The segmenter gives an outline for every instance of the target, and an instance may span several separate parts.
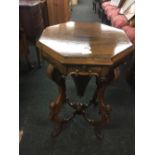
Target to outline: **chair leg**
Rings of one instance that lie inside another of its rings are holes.
[[[34,68],[34,66],[31,62],[30,58],[29,57],[29,53],[30,53],[29,49],[28,45],[29,47],[29,43],[23,30],[20,30],[19,33],[20,34],[19,41],[19,54],[24,56],[26,60],[26,62],[28,66],[28,67],[30,70]]]

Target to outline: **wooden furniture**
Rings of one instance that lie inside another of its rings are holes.
[[[78,0],[71,0],[72,5],[77,5],[78,4]]]
[[[27,64],[29,68],[29,69],[33,69],[33,65],[32,65],[30,60],[29,57],[29,53],[28,42],[26,38],[26,36],[23,30],[23,29],[20,28],[19,31],[19,55],[21,55],[25,57],[26,59]]]
[[[70,16],[70,0],[47,0],[48,12],[49,21],[49,25],[53,25],[65,22],[69,20]]]
[[[39,48],[42,55],[49,63],[48,70],[48,77],[55,81],[59,88],[59,94],[54,103],[50,103],[51,115],[51,120],[59,125],[59,130],[53,135],[57,135],[61,130],[63,125],[73,118],[76,115],[82,115],[86,121],[94,127],[95,131],[101,131],[103,125],[109,124],[110,118],[110,111],[111,109],[109,105],[105,104],[104,99],[104,93],[107,87],[114,78],[114,70],[124,59],[128,54],[132,52],[134,47],[123,31],[103,24],[95,23],[69,22],[57,25],[48,27],[44,30],[37,44],[38,49]],[[90,103],[85,104],[79,103],[74,103],[70,102],[67,98],[65,82],[65,78],[67,75],[71,75],[75,83],[77,91],[78,96],[83,96],[87,85],[91,77],[94,76],[96,77],[96,81],[97,87]],[[89,118],[87,114],[87,108],[92,104],[99,105],[99,110],[100,118],[97,120]],[[61,118],[59,115],[60,110],[63,103],[67,103],[75,110],[73,114],[67,118]],[[96,136],[100,138],[100,132],[96,132]]]
[[[20,0],[19,3],[19,22],[20,26],[18,26],[22,29],[26,36],[27,41],[28,41],[35,45],[43,30],[48,24],[47,9],[46,5],[46,1],[44,0],[43,1],[35,0],[30,1],[26,0]],[[39,54],[37,49],[36,48],[38,60],[38,64],[40,67],[40,59]]]

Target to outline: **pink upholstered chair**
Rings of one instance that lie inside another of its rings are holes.
[[[133,27],[129,25],[123,27],[122,28],[126,33],[128,37],[132,43],[135,43],[135,27]]]
[[[128,25],[128,21],[126,17],[123,15],[116,15],[118,16],[111,17],[111,22],[112,26],[118,28],[122,28],[124,26]]]
[[[119,8],[117,6],[109,5],[105,7],[104,10],[104,11],[107,16],[107,13],[112,11],[113,10]]]
[[[119,7],[117,8],[121,7],[125,0],[120,0],[118,1],[112,0],[104,2],[102,4],[102,9],[105,10],[108,8],[106,7],[110,8],[114,8]]]
[[[127,10],[126,9],[122,15],[119,14],[118,16],[115,12],[115,14],[111,14],[111,22],[112,26],[117,27],[115,28],[120,28],[124,26],[128,25],[128,21],[129,21],[134,17],[135,13],[135,4],[133,1],[132,5],[129,6]]]
[[[103,9],[107,6],[110,6],[111,5],[111,1],[105,1],[107,2],[103,2],[101,6],[102,6],[102,10]]]
[[[111,8],[111,9],[107,11],[106,16],[107,14],[107,19],[110,20],[111,20],[111,16],[112,17],[119,15],[119,13],[120,9],[118,8]]]
[[[108,20],[110,21],[111,20],[111,16],[115,16],[119,14],[120,8],[123,4],[124,4],[125,0],[118,0],[120,1],[110,0],[112,1],[104,2],[102,4],[102,9],[104,10],[104,14],[106,15]]]

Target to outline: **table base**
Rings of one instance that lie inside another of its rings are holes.
[[[109,124],[110,120],[110,115],[111,109],[110,105],[105,104],[104,101],[104,94],[107,87],[110,84],[114,77],[114,71],[113,69],[109,70],[108,74],[106,76],[102,77],[100,76],[96,77],[96,81],[97,87],[95,91],[92,100],[88,103],[90,104],[74,103],[70,102],[68,98],[67,100],[66,94],[65,77],[55,68],[51,65],[49,65],[48,68],[48,74],[49,78],[53,80],[58,86],[59,90],[59,94],[56,99],[54,103],[50,103],[49,105],[50,111],[50,120],[58,125],[58,127],[52,134],[52,136],[58,136],[61,132],[63,128],[63,126],[71,120],[77,115],[82,115],[85,120],[91,125],[94,127],[95,134],[97,138],[101,140],[102,139],[101,135],[103,127],[108,124]],[[91,119],[87,116],[86,109],[92,104],[97,105],[98,103],[99,107],[99,111],[100,119],[96,120],[95,119]],[[74,109],[74,112],[67,118],[60,118],[59,113],[63,103],[69,104],[68,105]]]

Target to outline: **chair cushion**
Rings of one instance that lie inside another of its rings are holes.
[[[120,28],[127,25],[128,23],[128,21],[124,15],[117,15],[119,16],[115,16],[112,18],[111,16],[111,22],[112,26],[117,27],[115,28]]]
[[[114,19],[114,17],[119,15],[119,13],[120,9],[118,8],[114,8],[116,9],[112,9],[112,10],[107,12],[107,19],[110,20],[111,20],[112,16]]]
[[[101,5],[101,6],[103,10],[106,6],[111,5],[111,2],[109,1],[105,2],[104,1]]]
[[[117,7],[110,5],[108,7],[107,5],[104,9],[105,14],[107,14],[107,13],[112,11],[112,10],[117,8]]]
[[[108,5],[104,7],[104,11],[109,11],[107,10],[115,8],[117,7],[112,5]]]
[[[132,43],[135,43],[135,28],[131,26],[128,25],[121,28],[126,32],[126,33],[128,37]]]

